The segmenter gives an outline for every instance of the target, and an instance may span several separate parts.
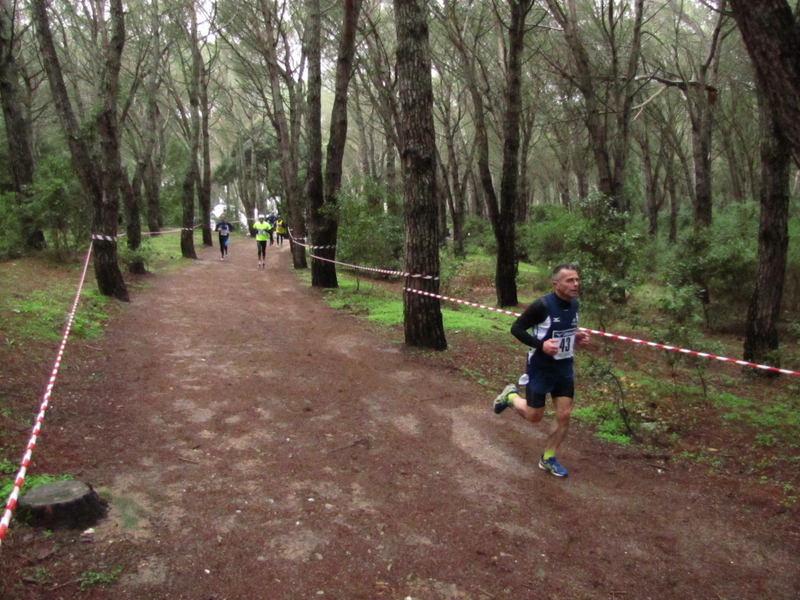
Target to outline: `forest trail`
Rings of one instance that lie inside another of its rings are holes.
[[[736,478],[708,478],[702,466],[685,470],[657,465],[641,451],[611,447],[574,428],[559,456],[571,475],[561,480],[539,470],[536,463],[545,434],[507,411],[496,417],[490,408],[494,394],[414,352],[378,337],[355,318],[333,310],[292,274],[289,248],[268,247],[266,270],[256,268],[255,242],[236,237],[224,262],[217,248],[199,248],[201,260],[155,275],[111,323],[92,355],[63,374],[50,427],[68,431],[57,453],[110,500],[110,516],[95,528],[93,543],[74,545],[84,570],[100,564],[122,570],[113,585],[30,590],[31,598],[186,599],[488,600],[493,599],[791,599],[800,587],[800,538],[796,511],[784,511]]]

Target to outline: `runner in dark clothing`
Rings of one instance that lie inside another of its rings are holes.
[[[588,334],[578,330],[578,304],[579,278],[575,265],[558,265],[554,270],[552,279],[554,291],[532,303],[512,325],[511,332],[517,339],[531,348],[528,354],[526,370],[519,383],[525,386],[525,399],[518,393],[515,385],[509,384],[494,401],[494,412],[498,414],[512,406],[520,416],[534,424],[543,419],[547,393],[552,396],[556,414],[554,425],[545,445],[544,453],[539,461],[539,467],[559,477],[567,477],[568,471],[558,463],[555,455],[565,437],[568,430],[574,395],[573,355],[576,343],[581,346],[586,346],[590,340]]]
[[[228,244],[230,233],[232,232],[233,228],[232,224],[226,221],[226,217],[224,213],[220,217],[220,221],[216,224],[215,231],[217,231],[219,235],[219,240],[221,255],[221,260],[223,260],[228,253]]]

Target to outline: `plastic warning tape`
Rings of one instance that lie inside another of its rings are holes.
[[[0,544],[4,538],[17,502],[27,469],[30,464],[31,455],[36,443],[49,402],[62,359],[68,336],[71,330],[87,271],[92,250],[92,245],[90,245],[84,262],[83,269],[73,303],[67,320],[51,375],[43,396],[41,406],[33,427],[31,436],[21,463],[21,467],[15,479],[13,489],[7,502],[4,514],[0,522]]]
[[[415,274],[403,272],[379,269],[346,263],[327,258],[321,257],[313,254],[309,254],[310,257],[320,260],[329,262],[351,268],[369,271],[379,273],[403,277],[427,280],[439,280],[439,277],[421,274]],[[306,248],[314,248],[314,246],[310,246],[297,241],[297,238],[292,237],[290,232],[290,236],[293,242]],[[316,248],[320,248],[318,245]]]
[[[434,277],[429,275],[417,274],[395,271],[385,270],[350,264],[318,256],[313,254],[309,254],[310,257],[321,260],[356,269],[409,278],[414,278],[428,280],[438,280],[440,277]]]
[[[193,231],[201,226],[199,225],[192,228],[180,228],[157,231],[153,232],[149,231],[141,231],[139,235],[156,235],[184,231]],[[128,235],[124,232],[118,234],[117,237],[97,234],[92,234],[90,238],[94,240],[111,241],[115,241],[119,238]]]
[[[800,373],[767,365],[753,363],[742,360],[728,358],[708,353],[667,345],[602,331],[579,327],[579,330],[597,335],[661,349],[678,352],[685,354],[737,364],[743,366],[776,372],[787,375],[800,375]],[[452,302],[519,317],[519,313],[512,312],[427,292],[420,290],[403,287],[404,291],[416,293],[421,295],[433,297]]]
[[[309,249],[335,249],[337,245],[309,245],[302,242],[299,240],[305,240],[305,238],[295,238],[291,236],[290,230],[286,230],[289,232],[289,235],[293,242],[299,245]]]

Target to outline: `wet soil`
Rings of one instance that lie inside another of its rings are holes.
[[[754,480],[733,475],[709,477],[706,467],[671,464],[638,449],[619,450],[574,427],[559,457],[571,474],[562,480],[536,468],[547,425],[531,426],[510,411],[495,416],[490,408],[495,394],[424,353],[413,351],[325,304],[319,293],[294,277],[288,248],[269,247],[266,269],[257,269],[254,242],[236,239],[225,262],[215,249],[201,249],[201,260],[152,276],[109,324],[105,337],[67,357],[34,461],[45,472],[68,472],[91,484],[110,502],[110,513],[88,539],[73,531],[45,532],[14,522],[0,551],[2,599],[337,599],[447,600],[534,599],[797,599],[800,588],[800,530],[797,512],[784,508]]]

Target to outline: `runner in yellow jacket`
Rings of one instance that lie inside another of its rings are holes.
[[[258,221],[253,226],[256,231],[255,239],[256,238],[258,253],[258,268],[265,268],[265,262],[267,242],[269,238],[269,232],[272,228],[272,226],[269,222],[265,220],[265,216],[261,214]]]
[[[286,236],[287,231],[286,228],[286,224],[282,217],[278,216],[275,224],[277,237],[277,245],[282,246],[283,241]]]

